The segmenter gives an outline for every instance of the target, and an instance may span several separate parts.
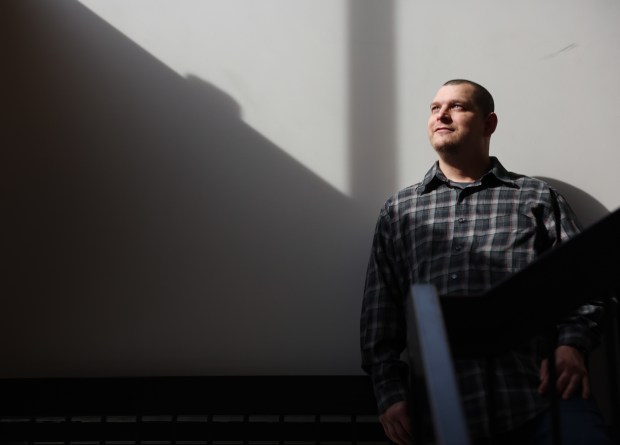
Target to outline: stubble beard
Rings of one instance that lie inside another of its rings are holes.
[[[452,143],[448,142],[444,142],[440,144],[432,144],[433,148],[440,157],[452,157],[458,154],[459,150],[459,144]]]

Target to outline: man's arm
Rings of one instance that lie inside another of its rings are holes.
[[[590,385],[588,372],[586,364],[587,355],[600,343],[601,333],[601,324],[604,314],[604,304],[600,301],[593,299],[590,303],[582,306],[557,326],[558,340],[555,356],[557,371],[557,391],[563,398],[567,399],[580,390],[582,398],[588,398],[590,394]],[[552,189],[552,195],[553,217],[548,220],[548,228],[551,233],[555,233],[555,245],[571,238],[582,230],[574,213],[564,198]],[[538,390],[544,394],[548,389],[548,365],[545,359],[541,366],[541,383]]]
[[[411,431],[407,404],[408,394],[407,381],[409,372],[407,364],[399,358],[406,345],[406,324],[403,306],[404,299],[398,282],[402,277],[397,265],[396,256],[391,234],[390,218],[385,207],[381,212],[376,226],[366,278],[360,325],[362,360],[362,367],[371,377],[380,415],[380,419],[387,436],[395,442],[401,444],[410,443]]]

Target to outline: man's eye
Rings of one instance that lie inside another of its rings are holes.
[[[457,109],[463,109],[463,106],[460,104],[454,104],[453,103],[452,108]]]

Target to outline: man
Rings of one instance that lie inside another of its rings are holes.
[[[403,189],[387,201],[378,218],[367,274],[361,321],[362,366],[372,379],[379,408],[381,422],[388,438],[401,445],[412,443],[411,420],[407,386],[408,368],[400,356],[406,345],[404,303],[412,283],[432,283],[441,295],[468,295],[480,293],[521,269],[545,250],[576,234],[579,230],[575,217],[562,196],[542,181],[506,171],[497,159],[489,156],[490,139],[498,124],[492,97],[485,88],[472,81],[451,80],[442,86],[431,103],[428,124],[429,141],[438,154],[438,160],[420,183]],[[546,443],[551,433],[548,404],[548,376],[546,362],[533,359],[533,354],[514,351],[498,358],[494,380],[494,421],[501,444]],[[590,385],[584,355],[596,345],[601,306],[589,305],[559,326],[556,356],[558,394],[562,397],[561,416],[572,430],[566,432],[563,443],[596,444],[608,443],[607,433],[601,417],[590,399]],[[489,419],[486,404],[484,363],[474,360],[456,360],[455,365],[469,429],[474,439],[484,444],[489,434]],[[587,438],[579,441],[580,434]]]

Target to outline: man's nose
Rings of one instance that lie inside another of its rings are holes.
[[[443,107],[438,110],[438,111],[436,115],[436,119],[440,121],[444,121],[449,120],[451,119],[448,107]]]

